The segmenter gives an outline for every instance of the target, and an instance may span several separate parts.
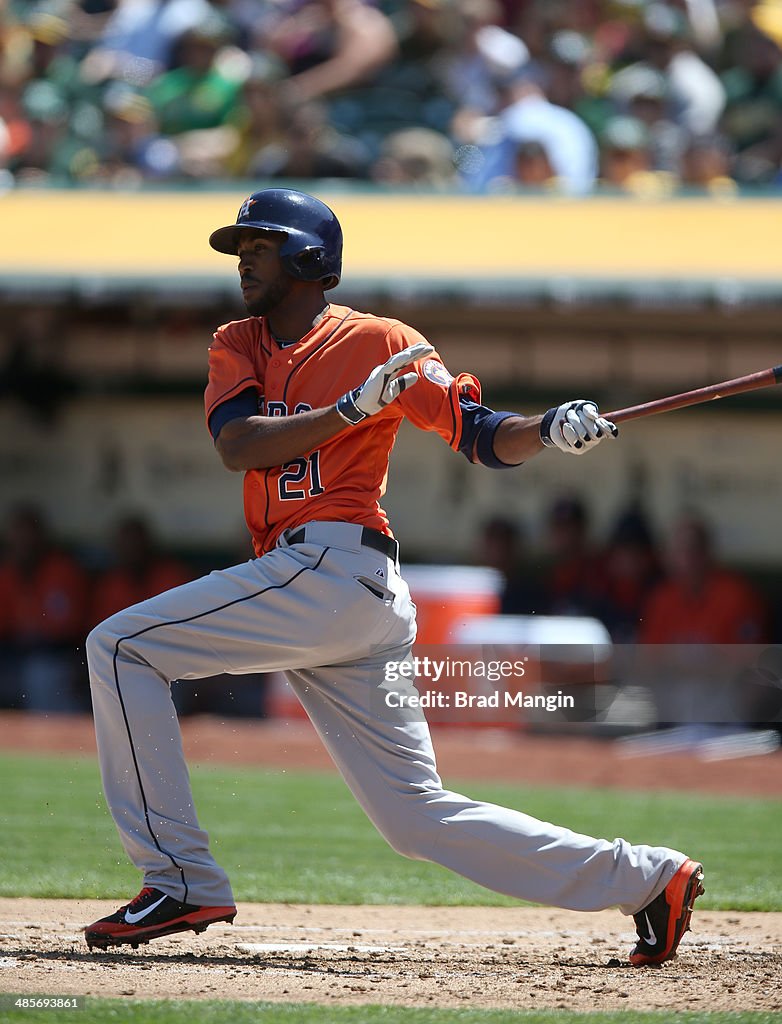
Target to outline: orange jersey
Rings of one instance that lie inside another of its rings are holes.
[[[9,562],[0,565],[0,638],[12,640],[23,644],[50,643],[54,644],[73,642],[82,634],[86,622],[87,576],[77,563],[66,554],[50,550],[33,570],[24,572],[17,566]]]
[[[356,426],[349,426],[318,448],[282,466],[246,472],[244,482],[245,517],[259,556],[272,548],[283,531],[314,520],[352,522],[391,534],[380,500],[385,491],[390,454],[403,416],[420,429],[436,431],[457,451],[463,426],[459,395],[480,403],[480,383],[469,373],[452,378],[435,352],[414,364],[420,381],[381,411]],[[289,415],[333,405],[342,394],[362,384],[374,367],[385,362],[393,354],[425,339],[416,331],[403,323],[332,304],[316,327],[294,344],[281,347],[270,333],[263,317],[252,317],[224,325],[216,331],[209,355],[209,381],[205,395],[206,421],[221,404],[251,387],[259,392],[259,415]]]
[[[761,600],[749,584],[736,574],[715,568],[710,574],[701,593],[695,594],[685,589],[675,580],[663,581],[653,590],[645,607],[639,637],[640,643],[649,644],[677,643],[724,644],[759,643],[765,639],[765,610]]]

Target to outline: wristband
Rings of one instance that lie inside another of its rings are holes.
[[[550,435],[550,429],[558,410],[558,406],[548,410],[544,415],[541,421],[539,431],[540,439],[544,446],[549,447],[557,447]]]
[[[366,418],[368,414],[365,413],[354,403],[360,394],[360,388],[358,388],[346,393],[337,400],[336,409],[338,413],[347,424],[352,425],[356,425]]]

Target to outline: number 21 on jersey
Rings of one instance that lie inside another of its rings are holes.
[[[321,483],[319,460],[320,452],[316,450],[306,457],[299,457],[283,465],[278,480],[278,492],[280,501],[300,500],[322,494],[325,490]],[[283,416],[288,415],[287,403],[280,401],[269,401],[266,414],[270,416]],[[305,403],[298,403],[293,411],[294,415],[312,410],[311,406]]]

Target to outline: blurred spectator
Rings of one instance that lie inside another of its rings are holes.
[[[28,43],[29,48],[24,76],[27,81],[38,80],[46,80],[68,93],[75,94],[79,88],[79,63],[70,47],[71,31],[67,19],[44,7],[33,10],[28,23],[29,36]]]
[[[568,29],[564,29],[553,34],[547,48],[546,65],[548,73],[547,92],[552,102],[575,111],[583,99],[585,91],[584,72],[593,54],[593,46],[589,39],[581,33]]]
[[[329,124],[325,107],[319,103],[310,102],[294,106],[289,113],[282,145],[267,148],[256,156],[254,164],[255,173],[273,178],[348,178],[361,179],[368,176],[369,152],[360,141],[339,133]]]
[[[461,0],[457,5],[458,35],[452,53],[446,58],[444,81],[449,94],[458,104],[459,108],[452,129],[458,142],[473,143],[481,141],[482,119],[493,116],[500,110],[500,89],[529,61],[529,51],[521,39],[500,26],[504,13],[498,0]]]
[[[575,194],[587,193],[593,186],[597,171],[597,146],[591,133],[582,120],[571,111],[554,105],[548,101],[540,84],[528,75],[521,77],[508,88],[508,103],[497,119],[498,142],[486,151],[486,163],[480,170],[479,186],[491,190],[503,189],[512,178],[517,147],[522,143],[536,142],[544,149],[549,162],[564,191]]]
[[[278,155],[285,151],[287,109],[282,94],[281,81],[285,75],[282,64],[259,57],[253,63],[247,78],[244,83],[237,107],[232,119],[235,132],[234,141],[225,157],[225,167],[229,175],[248,178],[261,176],[269,160],[279,163],[284,159]]]
[[[86,82],[100,82],[115,79],[137,87],[146,85],[170,65],[176,40],[189,30],[215,13],[212,5],[205,0],[116,0],[113,12],[106,22],[97,44],[85,57],[82,74]]]
[[[607,627],[615,644],[634,643],[637,639],[642,615],[648,596],[660,578],[660,567],[653,536],[646,517],[640,508],[633,507],[620,515],[610,535],[603,557],[603,589],[599,601],[599,617]]]
[[[520,144],[516,151],[513,172],[513,180],[517,181],[523,188],[556,188],[558,179],[557,179],[545,148],[539,142],[528,142]]]
[[[403,0],[389,5],[389,19],[393,27],[397,40],[399,63],[406,65],[430,65],[449,56],[459,31],[459,21],[447,0]]]
[[[607,93],[607,85],[610,74],[608,66],[602,60],[599,54],[597,39],[570,29],[564,29],[553,34],[548,45],[545,60],[548,76],[547,93],[552,103],[573,110],[587,125],[595,136],[599,136],[607,120],[615,111],[614,105]]]
[[[623,116],[614,118],[607,123],[601,138],[601,181],[606,187],[635,195],[656,197],[668,193],[673,187],[672,177],[664,172],[654,170],[654,162],[651,137],[645,125],[638,119]]]
[[[722,74],[727,96],[727,105],[721,124],[722,131],[730,138],[738,152],[734,165],[734,174],[740,183],[761,184],[778,180],[782,163],[782,47],[749,23],[743,27],[736,42],[739,63]]]
[[[640,120],[627,117],[616,117],[608,122],[600,138],[602,164],[601,175],[603,182],[612,188],[623,189],[628,188],[634,176],[651,170],[652,162],[650,142],[647,130]]]
[[[761,0],[750,5],[749,16],[754,26],[777,43],[782,46],[782,7],[777,0]]]
[[[231,120],[232,136],[224,161],[225,168],[233,175],[246,177],[295,178],[364,178],[368,176],[370,156],[368,149],[360,140],[341,133],[330,123],[326,107],[320,102],[297,103],[282,79],[283,67],[279,61],[257,55],[242,89],[241,100]]]
[[[617,73],[612,80],[610,93],[622,115],[617,121],[633,119],[644,126],[651,169],[675,173],[678,168],[682,151],[686,143],[687,131],[676,121],[673,101],[669,91],[670,84],[661,72],[646,64],[638,63]]]
[[[765,642],[767,634],[767,612],[758,594],[739,574],[722,568],[715,560],[712,536],[707,525],[702,519],[689,515],[675,524],[667,546],[666,559],[667,577],[653,589],[644,608],[639,640],[646,644],[749,644]]]
[[[695,53],[690,44],[691,31],[684,13],[672,5],[664,3],[651,3],[645,7],[643,19],[644,34],[643,48],[649,62],[666,76],[665,90],[676,109],[676,120],[690,133],[700,135],[714,131],[725,104],[725,90],[717,74]]]
[[[720,14],[718,10],[718,0],[685,0],[685,7],[695,47],[699,53],[711,55],[715,53],[721,40]]]
[[[725,196],[734,194],[737,190],[737,185],[730,175],[730,149],[726,141],[718,135],[694,138],[689,144],[682,157],[681,168],[681,183],[685,188],[707,192],[716,196]]]
[[[541,591],[526,562],[524,541],[521,530],[513,521],[501,516],[494,516],[483,524],[478,538],[477,559],[480,564],[497,570],[502,576],[504,582],[500,597],[500,614],[529,615],[542,611],[544,602]]]
[[[747,661],[743,651],[737,650],[735,658],[724,645],[760,644],[767,640],[767,612],[760,597],[743,577],[716,564],[710,530],[704,521],[695,515],[685,515],[674,525],[666,547],[666,577],[653,589],[645,605],[638,640],[641,645],[655,645],[640,648],[634,678],[647,683],[656,704],[658,724],[698,726],[691,736],[696,739],[704,735],[699,727],[706,722],[723,729],[743,721],[741,692],[737,692],[736,668]]]
[[[391,186],[426,186],[433,189],[444,189],[456,184],[456,175],[453,148],[449,140],[439,133],[427,128],[410,128],[391,134],[383,143],[380,157],[372,167],[372,179]]]
[[[181,163],[179,151],[174,143],[160,134],[156,118],[149,100],[128,87],[115,83],[114,87],[107,91],[104,103],[106,118],[106,126],[103,142],[101,169],[97,176],[118,185],[131,186],[145,180],[163,180],[179,175]]]
[[[148,522],[142,516],[130,515],[121,520],[116,526],[112,541],[112,564],[95,583],[93,590],[90,619],[91,626],[132,605],[189,581],[193,575],[181,563],[161,553]]]
[[[602,561],[589,539],[589,519],[585,505],[578,497],[563,497],[555,502],[548,510],[545,516],[547,548],[550,560],[546,570],[544,581],[546,613],[557,615],[598,615],[601,595],[605,590],[605,576]]]
[[[300,3],[295,0],[284,0],[277,7],[277,21],[263,27],[259,41],[260,48],[272,52],[287,65],[291,73],[286,86],[298,102],[324,97],[336,92],[366,83],[381,69],[392,61],[397,52],[397,43],[391,22],[381,11],[362,0],[310,0]]]
[[[357,138],[369,148],[372,159],[379,157],[383,141],[391,134],[409,128],[424,127],[447,133],[455,105],[447,95],[443,81],[453,36],[451,13],[444,0],[410,0],[391,9],[388,23],[394,34],[395,55],[374,72],[371,83],[358,83],[328,95],[329,114],[336,128],[343,134]]]
[[[88,705],[86,693],[77,694],[74,688],[77,652],[86,632],[87,579],[85,574],[73,559],[51,541],[42,513],[36,506],[21,504],[12,510],[6,523],[3,558],[0,562],[0,640],[3,650],[4,682],[2,704],[34,710],[67,711]]]
[[[389,15],[396,35],[398,54],[376,78],[381,96],[381,109],[394,116],[389,119],[389,127],[383,134],[406,127],[424,126],[447,132],[459,98],[455,98],[447,91],[448,67],[454,52],[458,50],[460,22],[449,0],[402,0],[393,2]],[[371,109],[376,106],[376,98],[370,91],[361,102]]]
[[[67,155],[68,127],[68,109],[66,101],[54,85],[44,81],[37,81],[30,84],[22,93],[22,110],[27,128],[25,144],[21,147],[11,162],[11,168],[17,180],[45,180],[51,172],[58,171],[68,174],[70,162]]]
[[[230,39],[230,26],[220,17],[213,15],[188,29],[177,38],[175,45],[175,67],[158,77],[149,87],[147,94],[158,119],[161,132],[166,135],[175,135],[193,130],[215,128],[225,123],[234,110],[242,82],[227,75],[215,62],[221,47]]]

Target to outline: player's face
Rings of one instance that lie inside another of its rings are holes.
[[[295,283],[293,278],[283,269],[279,256],[280,238],[271,234],[262,234],[248,231],[240,236],[238,249],[239,263],[238,267],[244,301],[249,314],[253,316],[265,316],[272,312],[290,293]]]

